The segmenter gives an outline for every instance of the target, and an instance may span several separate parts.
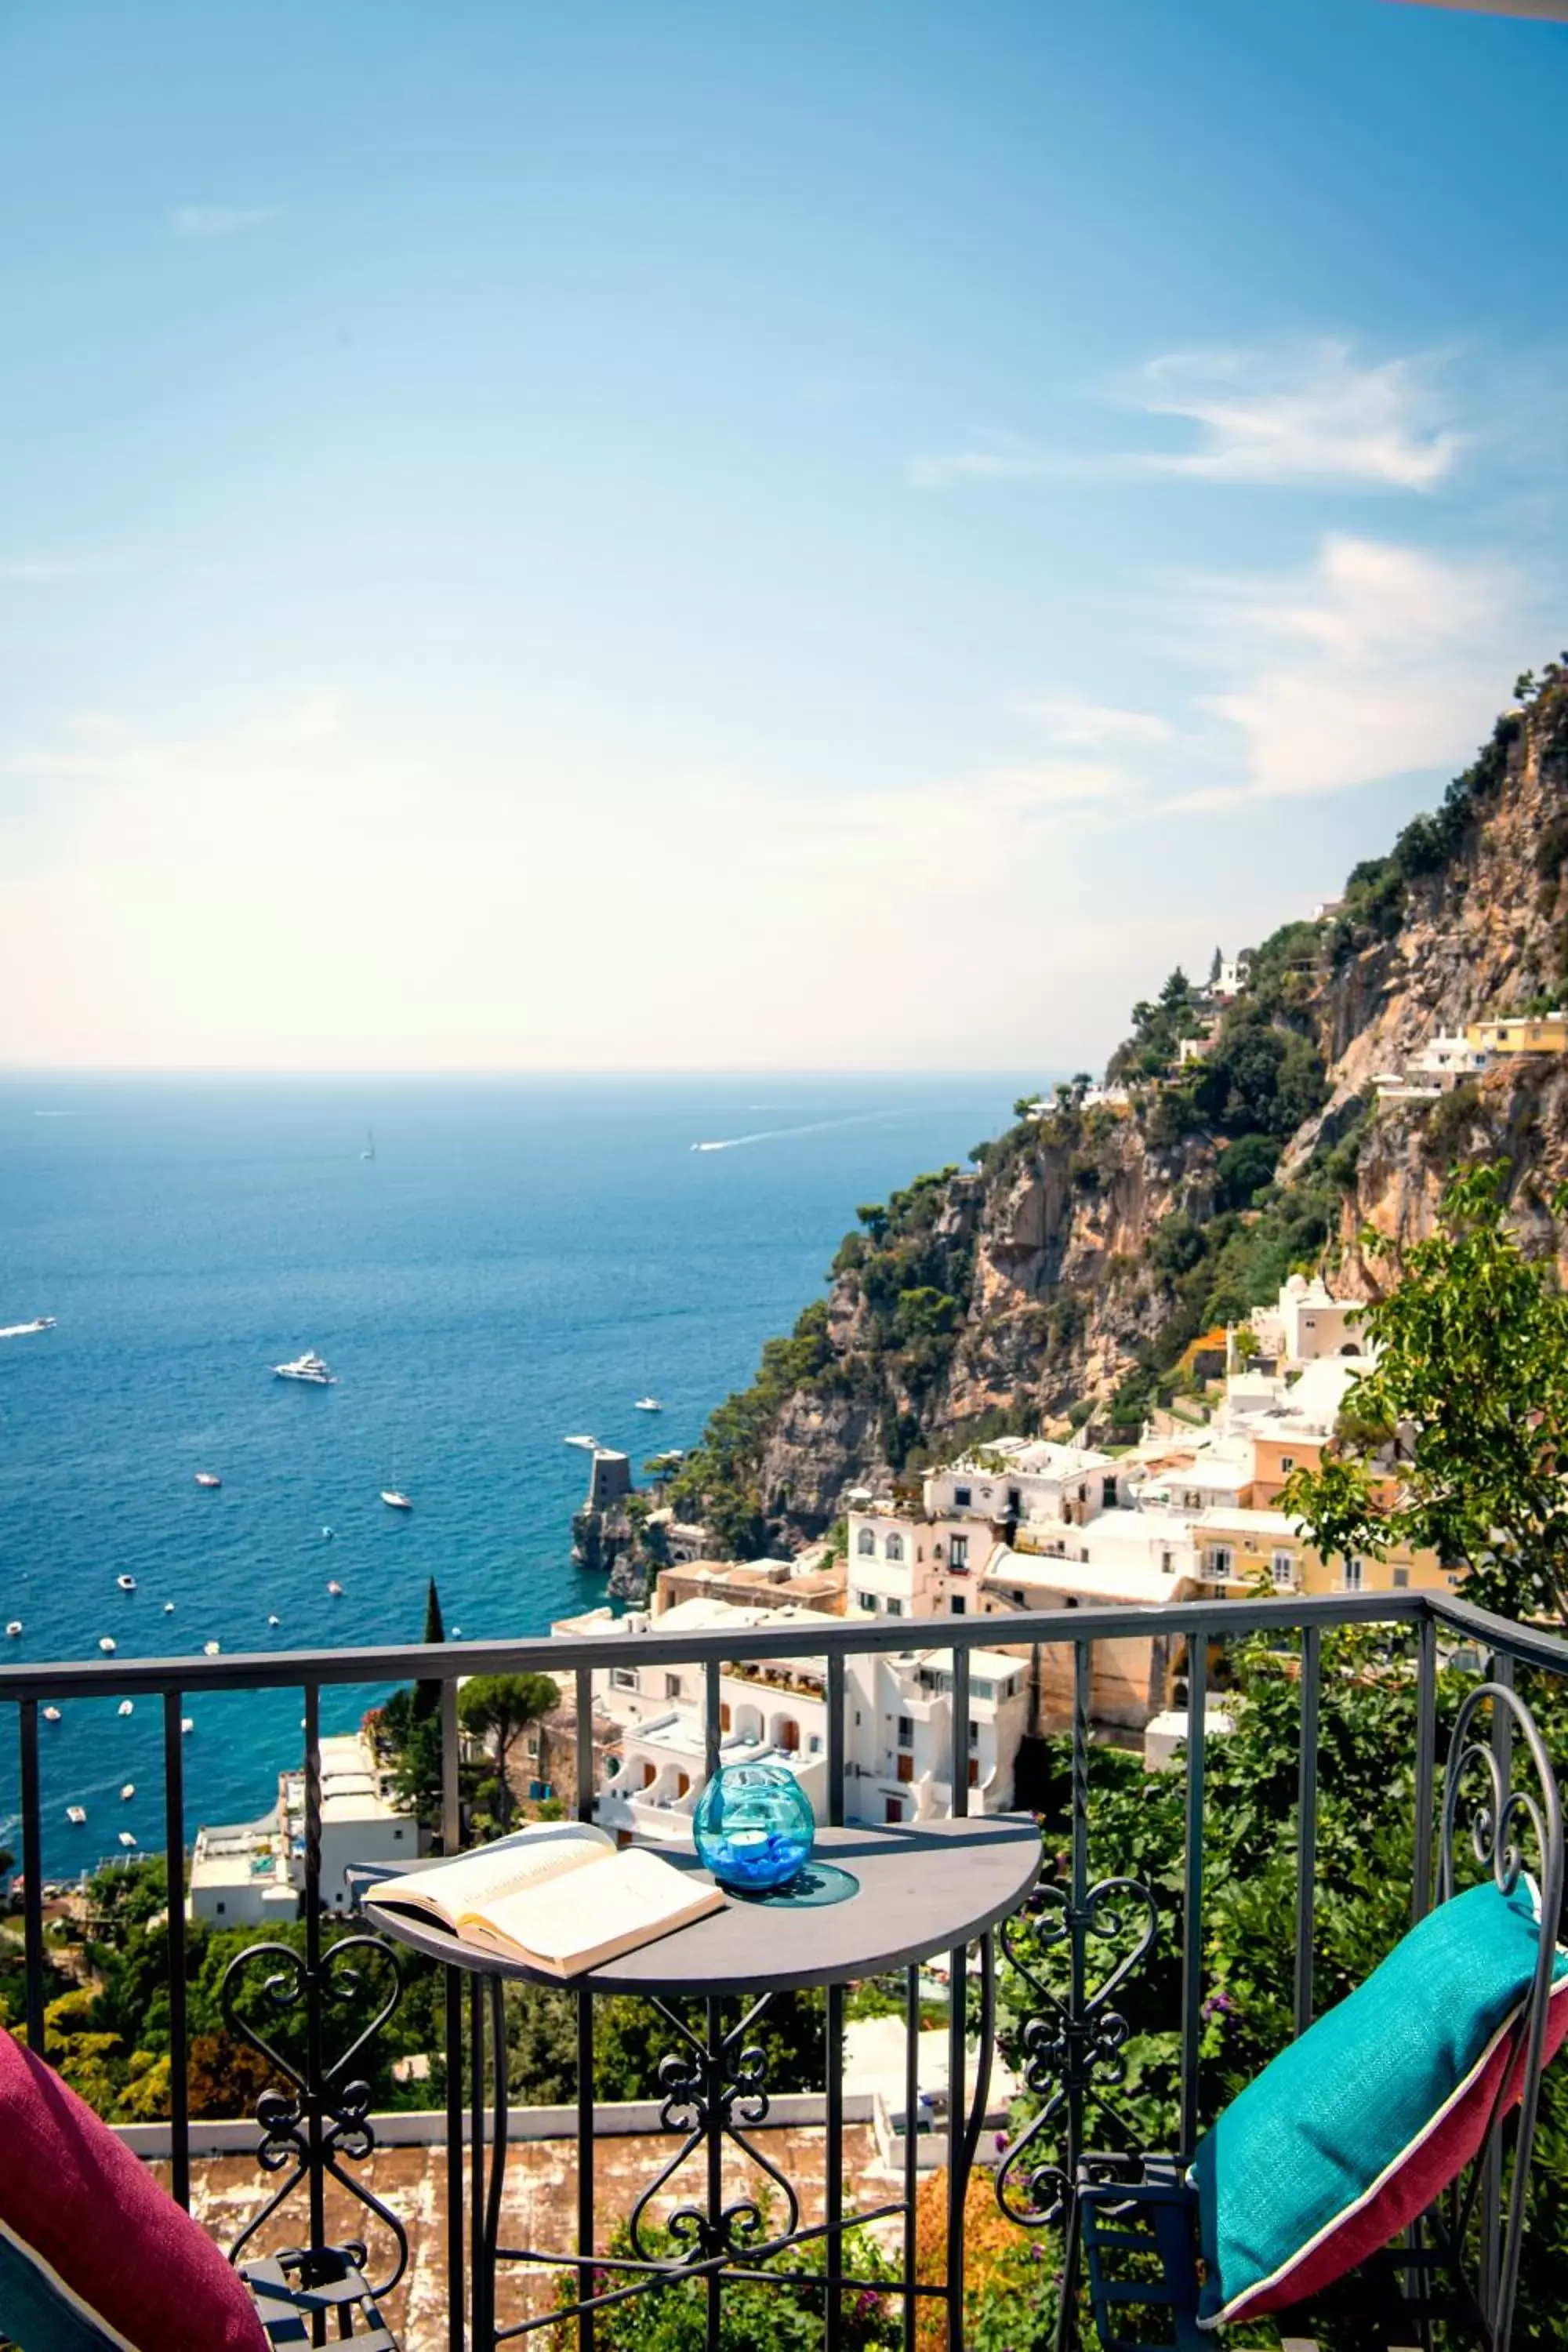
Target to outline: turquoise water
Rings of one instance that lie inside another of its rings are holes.
[[[107,1633],[123,1658],[197,1655],[209,1639],[229,1652],[418,1639],[427,1576],[437,1576],[448,1625],[474,1636],[535,1635],[603,1591],[570,1564],[569,1520],[586,1484],[587,1456],[561,1444],[574,1431],[645,1454],[695,1440],[713,1402],[752,1375],[760,1345],[815,1294],[854,1208],[999,1130],[1022,1081],[888,1078],[444,1082],[10,1079],[0,1080],[0,1325],[53,1314],[55,1331],[0,1341],[0,1620],[25,1623],[0,1662],[91,1656]],[[43,1732],[46,1863],[61,1873],[116,1850],[121,1829],[162,1846],[159,1710],[145,1700],[125,1719],[111,1704],[73,1703]],[[299,1704],[289,1693],[201,1700],[185,1756],[191,1822],[247,1818],[271,1802],[276,1770],[299,1758]],[[274,1380],[268,1367],[309,1347],[325,1355],[340,1383],[324,1392]],[[15,1846],[16,1766],[8,1715],[0,1711],[0,1841]],[[324,1727],[352,1726],[367,1695],[324,1694]],[[380,1504],[389,1484],[412,1494],[411,1515]],[[645,1391],[664,1400],[658,1417],[632,1410]],[[216,1494],[194,1486],[203,1468],[222,1475]],[[85,1828],[66,1825],[67,1804],[88,1808]]]

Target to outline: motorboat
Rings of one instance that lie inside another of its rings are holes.
[[[23,1621],[17,1620],[12,1620],[7,1622],[5,1629],[7,1636],[13,1639],[19,1638],[25,1630]]]
[[[663,1409],[661,1401],[648,1394],[635,1401],[634,1409],[639,1412],[652,1413],[661,1412]]]
[[[269,1628],[278,1628],[281,1622],[279,1617],[274,1613],[268,1615],[267,1622]]]
[[[121,1717],[127,1717],[134,1714],[134,1703],[131,1698],[126,1698],[120,1703],[117,1712]]]
[[[129,1781],[121,1786],[120,1792],[121,1801],[130,1801],[133,1799],[136,1793],[136,1784]]]
[[[215,1490],[221,1487],[222,1480],[219,1475],[212,1472],[203,1471],[195,1474],[195,1483],[203,1489]]]
[[[41,1333],[57,1328],[57,1318],[50,1317],[38,1317],[30,1320],[0,1328],[0,1339]]]
[[[567,1445],[592,1452],[598,1451],[598,1441],[594,1436],[584,1433],[569,1434],[562,1441]]]
[[[329,1580],[326,1587],[327,1593],[333,1598],[342,1597],[342,1588],[340,1583],[335,1580]]]
[[[413,1507],[412,1498],[405,1494],[394,1488],[381,1490],[381,1499],[384,1505],[400,1511],[411,1511]]]
[[[187,1736],[195,1730],[195,1727],[194,1718],[187,1717],[182,1717],[180,1728],[183,1736]]]
[[[221,1644],[214,1639],[204,1644],[204,1654],[210,1657],[217,1656],[220,1653]]]
[[[44,1720],[53,1723],[58,1723],[62,1719],[61,1711],[58,1706],[51,1705],[47,1705],[42,1711]]]
[[[113,1638],[105,1636],[100,1638],[98,1644],[100,1653],[106,1655],[112,1655],[117,1651],[117,1643]]]
[[[373,1130],[367,1129],[367,1142],[360,1156],[363,1161],[374,1161],[375,1158],[375,1147]]]
[[[121,1831],[118,1835],[118,1842],[121,1847],[128,1850],[136,1847],[138,1841],[134,1833],[128,1831]]]
[[[79,1805],[75,1804],[66,1807],[66,1818],[74,1826],[83,1825],[87,1819],[86,1809]]]
[[[171,1601],[167,1601],[163,1605],[163,1613],[168,1614],[174,1613],[176,1604]]]
[[[128,1573],[122,1573],[116,1577],[117,1587],[121,1591],[128,1593],[132,1592],[137,1589],[136,1579]]]
[[[298,1358],[271,1367],[277,1377],[312,1385],[334,1385],[336,1378],[321,1357],[313,1350],[307,1350]]]

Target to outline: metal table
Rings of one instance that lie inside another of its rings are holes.
[[[500,2227],[508,2129],[504,1986],[508,1978],[561,1989],[560,1978],[464,1945],[427,1919],[370,1893],[363,1907],[380,1934],[468,1975],[472,1990],[471,2326],[476,2352],[494,2352],[496,2272],[503,2260],[576,2269],[580,2298],[569,2310],[506,2329],[507,2339],[639,2293],[671,2275],[707,2278],[710,2339],[716,2341],[721,2273],[756,2267],[810,2236],[831,2239],[826,2285],[838,2279],[842,2231],[858,2222],[902,2213],[906,2236],[905,2306],[911,2311],[919,1962],[951,1954],[948,2122],[950,2184],[947,2283],[938,2292],[952,2307],[961,2290],[963,2208],[988,2094],[994,2009],[994,1927],[1023,1904],[1040,1868],[1040,1837],[1032,1818],[994,1817],[902,1827],[820,1828],[813,1857],[853,1874],[858,1892],[831,1905],[732,1898],[725,1909],[567,1981],[579,1997],[579,2242],[574,2255],[500,2245]],[[761,2058],[745,2040],[774,1992],[840,1986],[898,1969],[908,1970],[904,2199],[867,2213],[838,2214],[843,2069],[832,2042],[840,2005],[830,1997],[827,2079],[827,2222],[805,2231],[792,2185],[743,2135],[769,2111]],[[651,2000],[682,2039],[660,2065],[661,2124],[681,2142],[629,2217],[633,2260],[595,2256],[593,2242],[591,2000],[613,1992]],[[699,2147],[707,2157],[706,2199],[670,2215],[667,2227],[682,2251],[676,2261],[647,2251],[640,2229],[653,2200]],[[728,2137],[782,2192],[784,2228],[770,2232],[752,2200],[724,2207],[721,2151]],[[975,2084],[965,2108],[964,2013],[968,1947],[981,1944],[980,2044]],[[483,2100],[487,2055],[494,2084],[494,2132],[487,2160]],[[658,1848],[678,1867],[710,1883],[689,1847]],[[740,2022],[725,2030],[721,2010],[725,1995],[750,2000]],[[696,2032],[668,2003],[700,2001],[705,2024]],[[595,2293],[594,2273],[632,2275]]]

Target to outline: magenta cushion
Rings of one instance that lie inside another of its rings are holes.
[[[267,2340],[245,2286],[212,2240],[161,2188],[150,2171],[51,2069],[0,2028],[0,2235],[9,2258],[0,2272],[17,2307],[14,2314],[0,2300],[0,2333],[9,2331],[26,2352],[50,2352],[55,2336],[19,2332],[43,2306],[70,2311],[83,2334],[94,2322],[107,2341],[144,2352],[167,2352],[175,2346],[208,2352],[268,2352]]]

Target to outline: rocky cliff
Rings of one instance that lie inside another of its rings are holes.
[[[1405,1242],[1428,1230],[1446,1169],[1467,1153],[1508,1157],[1515,1213],[1542,1245],[1568,1251],[1544,1204],[1568,1172],[1568,1058],[1545,1055],[1495,1067],[1432,1102],[1378,1102],[1373,1080],[1404,1068],[1430,1035],[1483,1016],[1553,1003],[1568,983],[1568,667],[1551,666],[1432,814],[1409,824],[1388,856],[1356,867],[1336,908],[1285,928],[1251,952],[1246,985],[1226,999],[1173,973],[1157,998],[1134,1008],[1132,1034],[1110,1061],[1124,1102],[1067,1087],[975,1154],[973,1172],[946,1169],[859,1213],[833,1265],[826,1297],[806,1308],[790,1339],[769,1342],[756,1382],[719,1408],[673,1491],[735,1553],[796,1544],[830,1528],[856,1484],[875,1484],[987,1434],[1126,1427],[1180,1380],[1183,1354],[1201,1334],[1270,1297],[1292,1265],[1327,1265],[1343,1291],[1364,1297],[1384,1275],[1357,1244],[1366,1223]],[[1178,1060],[1183,1036],[1198,1041],[1194,1059]]]

